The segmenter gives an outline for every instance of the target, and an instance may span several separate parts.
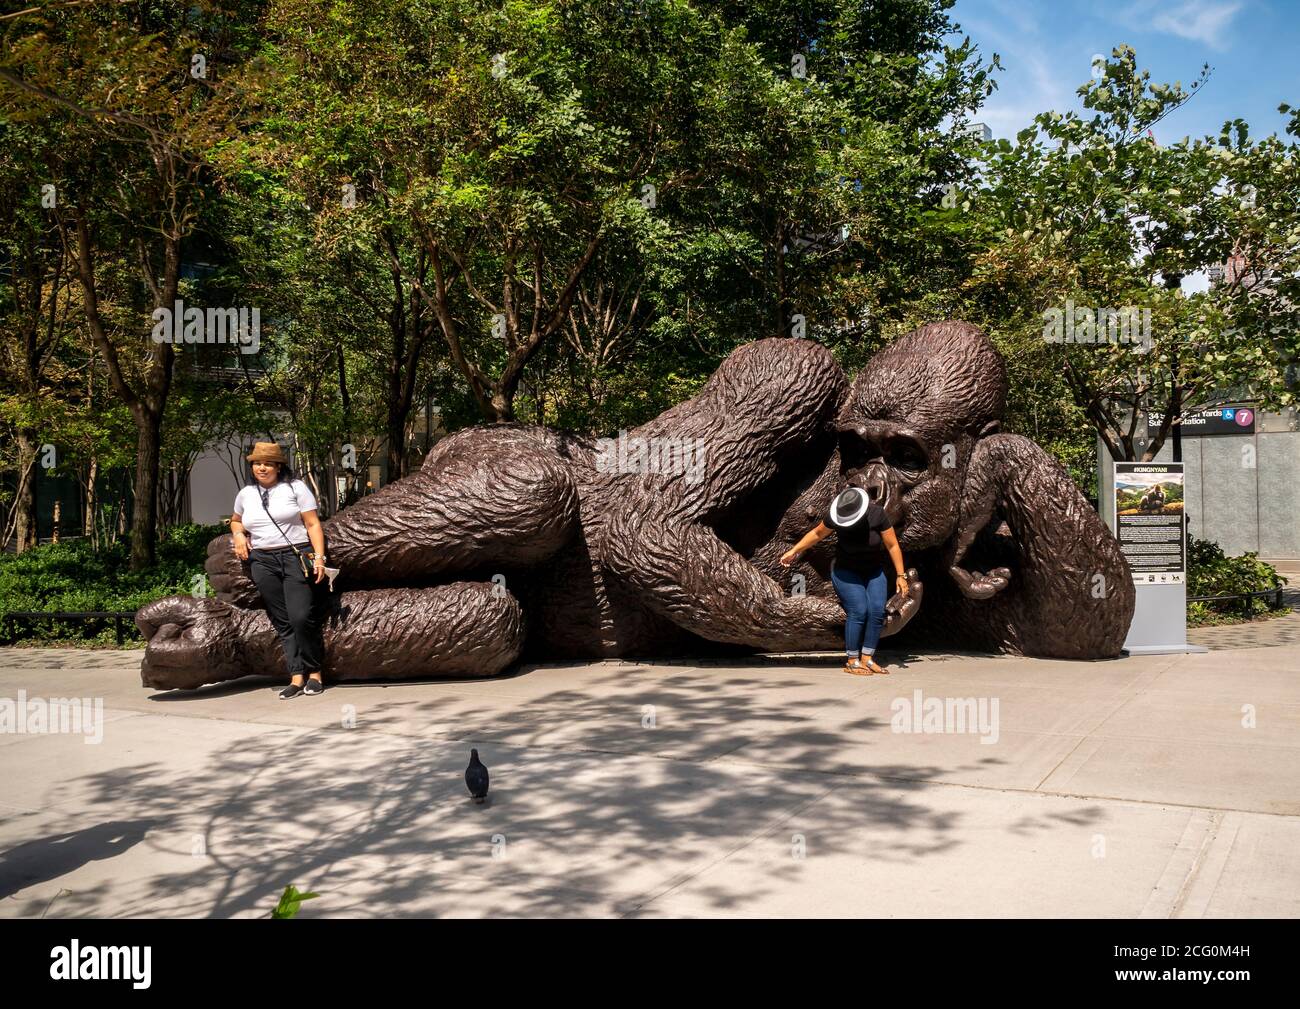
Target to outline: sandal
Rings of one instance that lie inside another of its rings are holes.
[[[865,657],[865,663],[864,668],[868,669],[871,674],[887,675],[889,670],[875,662],[872,657]]]
[[[854,658],[846,661],[842,672],[862,676],[871,675],[873,671],[868,666],[863,664],[860,658]]]

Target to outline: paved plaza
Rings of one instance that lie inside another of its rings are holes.
[[[101,742],[71,733],[7,732],[0,736],[0,910],[4,916],[265,916],[287,883],[321,895],[302,905],[302,916],[515,915],[574,916],[1300,916],[1300,613],[1239,628],[1211,628],[1191,634],[1211,652],[1076,662],[957,654],[885,655],[892,675],[861,678],[842,674],[834,657],[769,657],[741,663],[651,664],[604,662],[533,666],[492,681],[334,687],[320,697],[278,701],[269,680],[254,679],[187,694],[141,688],[138,652],[0,649],[0,698],[102,698]],[[461,779],[473,745],[493,775],[489,802],[474,806]]]

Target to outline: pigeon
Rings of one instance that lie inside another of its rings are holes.
[[[470,762],[465,773],[465,781],[470,794],[479,805],[485,801],[489,786],[489,776],[488,769],[480,762],[477,749],[472,749]]]

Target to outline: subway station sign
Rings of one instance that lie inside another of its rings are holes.
[[[1194,412],[1184,416],[1181,426],[1184,436],[1254,434],[1256,418],[1254,408],[1243,406],[1224,406]],[[1147,414],[1147,427],[1149,432],[1159,429],[1162,418],[1157,414]]]

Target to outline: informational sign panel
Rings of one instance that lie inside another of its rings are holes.
[[[1185,523],[1184,518],[1184,465],[1180,463],[1148,463],[1114,462],[1114,499],[1115,535],[1128,562],[1136,584],[1184,584],[1186,579]]]
[[[1256,417],[1253,408],[1242,406],[1225,406],[1193,412],[1185,416],[1181,424],[1184,436],[1254,434]],[[1163,418],[1158,414],[1147,414],[1147,427],[1149,432],[1156,430],[1160,427]]]

